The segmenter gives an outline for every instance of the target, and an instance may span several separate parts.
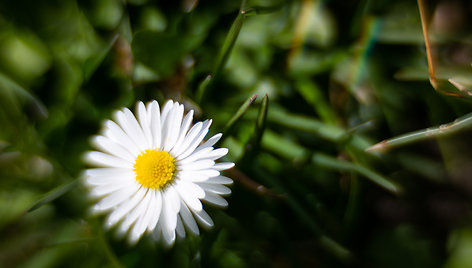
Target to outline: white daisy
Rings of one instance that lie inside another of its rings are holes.
[[[174,243],[176,236],[185,237],[185,230],[198,236],[199,232],[198,224],[208,228],[213,226],[213,221],[203,209],[201,201],[221,207],[227,207],[227,201],[220,196],[227,195],[232,191],[224,185],[233,183],[231,179],[220,175],[220,171],[231,168],[235,165],[229,162],[217,163],[214,161],[228,154],[228,149],[224,148],[213,149],[213,145],[219,140],[222,134],[217,134],[203,143],[212,121],[198,122],[191,127],[193,116],[193,109],[184,116],[184,105],[169,100],[160,112],[157,100],[146,105],[139,101],[136,108],[137,119],[127,107],[114,113],[115,122],[110,120],[106,121],[101,134],[93,138],[93,144],[99,150],[87,153],[86,158],[87,162],[99,168],[85,170],[85,184],[90,187],[90,194],[99,200],[91,210],[96,213],[108,212],[105,224],[108,228],[118,224],[119,233],[128,235],[129,243],[136,243],[144,233],[151,233],[157,239],[162,238],[169,247]]]

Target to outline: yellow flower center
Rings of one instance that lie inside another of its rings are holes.
[[[136,179],[138,183],[145,187],[155,189],[160,189],[164,188],[167,184],[171,182],[174,176],[176,168],[174,159],[168,152],[152,149],[154,150],[146,150],[142,153],[136,158],[133,171],[134,170],[136,174]]]

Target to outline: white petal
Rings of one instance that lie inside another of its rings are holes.
[[[206,194],[203,200],[204,201],[213,205],[224,208],[228,206],[228,202],[223,198],[218,195],[214,194],[210,192],[206,192]]]
[[[181,170],[190,171],[195,170],[199,170],[208,169],[213,167],[215,163],[213,160],[205,159],[204,160],[200,160],[189,163],[181,166]]]
[[[161,144],[161,148],[166,151],[170,151],[173,147],[179,137],[180,127],[182,120],[184,109],[183,105],[180,105],[176,102],[173,107],[173,108],[169,113],[168,118],[165,123],[164,130],[164,142],[163,147]]]
[[[162,236],[165,246],[168,248],[172,247],[173,243],[174,244],[176,237],[175,230],[169,233],[168,233],[163,230],[162,231]]]
[[[130,211],[130,213],[125,216],[123,221],[119,227],[119,232],[124,233],[129,230],[132,224],[136,222],[139,217],[146,212],[149,205],[150,197],[150,196],[147,190],[145,194],[145,195],[141,202],[137,204],[135,208]]]
[[[216,184],[198,183],[198,185],[202,187],[206,192],[210,192],[221,195],[227,195],[231,193],[231,189],[225,186]]]
[[[211,152],[213,149],[213,147],[207,147],[203,149],[196,151],[187,157],[179,161],[178,162],[179,165],[183,165],[191,162],[196,161],[200,159],[205,159],[207,154]]]
[[[179,148],[174,151],[174,155],[176,156],[178,160],[185,158],[183,157],[179,158],[179,155],[186,150],[193,140],[197,137],[201,130],[203,125],[203,122],[197,122],[197,123],[193,125],[191,129],[190,129],[182,142],[179,146]]]
[[[100,174],[100,173],[105,175],[88,175],[89,174],[98,173],[88,170],[86,170],[85,175],[86,176],[85,183],[91,186],[95,185],[97,186],[101,186],[109,184],[114,184],[125,183],[125,182],[134,180],[134,176],[133,171],[132,171],[128,169],[123,170],[117,169],[120,170],[114,173],[112,172],[97,172]]]
[[[152,238],[156,241],[160,241],[161,236],[162,232],[162,228],[160,224],[157,224],[155,229],[153,230],[152,234]]]
[[[155,100],[151,101],[150,101],[146,103],[146,108],[147,116],[149,120],[150,123],[151,121],[152,116],[151,105],[152,107],[153,103],[157,103],[157,101]]]
[[[139,188],[129,187],[124,187],[117,191],[116,191],[105,197],[101,200],[94,206],[94,210],[100,211],[104,211],[112,208],[126,201],[132,196],[139,190]]]
[[[214,160],[218,159],[224,156],[228,153],[228,149],[226,148],[218,148],[207,154],[205,157],[206,158]]]
[[[221,163],[217,163],[212,167],[215,169],[219,171],[226,170],[234,167],[235,164],[231,162],[223,162]]]
[[[191,124],[193,119],[193,115],[194,111],[192,110],[190,110],[185,117],[181,125],[179,135],[177,140],[174,146],[171,150],[170,153],[174,154],[175,156],[175,152],[179,150],[181,145],[184,140],[189,128]]]
[[[198,185],[194,183],[188,181],[180,180],[177,184],[176,182],[175,188],[179,194],[182,193],[189,193],[193,195],[197,198],[200,199],[204,197],[205,195],[205,193],[203,189]]]
[[[150,148],[153,146],[152,139],[152,135],[150,125],[151,127],[151,121],[149,116],[148,118],[148,113],[145,106],[142,102],[138,102],[136,106],[136,113],[138,116],[139,126],[140,124],[143,134],[144,134],[147,146],[146,147]]]
[[[115,119],[120,126],[124,131],[137,145],[139,150],[143,151],[147,149],[145,139],[141,129],[136,119],[132,113],[126,108],[120,111],[116,111],[114,114]]]
[[[161,126],[164,126],[165,122],[167,119],[169,113],[173,106],[173,102],[174,103],[172,100],[168,100],[165,104],[163,108],[162,107],[161,116]]]
[[[169,185],[165,190],[163,194],[163,198],[165,198],[168,205],[169,203],[172,207],[172,210],[175,211],[176,215],[179,212],[180,208],[180,199],[176,189],[175,189],[174,185]]]
[[[133,141],[131,137],[129,137],[119,125],[114,122],[110,120],[109,120],[105,122],[105,129],[103,133],[103,135],[109,138],[119,144],[120,144],[134,156],[137,157],[140,153],[140,151],[135,141]]]
[[[129,172],[133,172],[129,169],[121,168],[90,168],[85,171],[85,176],[91,176],[89,177],[98,176],[102,176],[111,177],[118,176],[124,173]]]
[[[207,229],[211,228],[214,224],[212,220],[209,215],[204,211],[206,210],[202,210],[200,211],[192,211],[193,215],[200,225]]]
[[[207,184],[226,184],[226,185],[234,183],[233,182],[233,180],[227,177],[223,176],[218,176],[210,178],[204,182]]]
[[[160,117],[159,104],[156,102],[158,101],[155,101],[151,102],[150,107],[147,111],[150,111],[151,121],[151,129],[153,140],[153,148],[160,148],[162,136],[161,118]]]
[[[178,215],[177,214],[177,219],[176,232],[178,237],[180,238],[184,238],[185,236],[185,232],[184,225],[183,225],[181,217]]]
[[[154,189],[149,189],[147,195],[149,195],[150,199],[147,212],[143,218],[143,224],[140,228],[140,232],[144,233],[152,223],[156,210],[156,205],[158,205],[155,192],[159,191]],[[159,202],[159,206],[160,208],[160,204]]]
[[[92,197],[100,197],[122,189],[125,188],[131,190],[129,191],[134,191],[135,189],[139,187],[136,181],[129,180],[131,181],[127,181],[120,183],[115,183],[104,185],[96,186],[91,189],[89,193]]]
[[[169,245],[169,246],[173,244],[175,240],[175,230],[177,222],[177,214],[178,213],[173,210],[173,206],[167,196],[163,196],[163,208],[161,216],[159,220],[161,224],[162,230],[162,236],[167,245]]]
[[[144,214],[143,214],[139,216],[135,223],[131,228],[131,229],[128,235],[128,244],[132,246],[135,245],[144,233],[140,232],[139,231],[140,226],[143,224],[143,220]]]
[[[106,226],[109,227],[113,226],[132,210],[137,204],[141,202],[146,193],[146,189],[142,188],[139,188],[137,192],[128,199],[127,202],[122,203],[121,205],[113,210],[107,218],[106,222]]]
[[[148,231],[153,231],[155,228],[157,224],[161,214],[162,208],[162,196],[160,191],[159,190],[155,190],[157,191],[154,191],[155,196],[154,200],[155,200],[153,205],[154,207],[152,217],[147,228]]]
[[[210,138],[204,143],[197,148],[196,151],[209,147],[211,147],[219,141],[222,136],[222,133],[217,133],[219,134],[216,134]]]
[[[129,127],[129,130],[130,136],[134,136],[137,138],[137,142],[138,146],[140,146],[141,150],[144,150],[149,148],[146,141],[146,138],[140,125],[136,118],[130,110],[126,108],[123,109],[123,110],[126,120],[128,124],[124,127],[126,132]]]
[[[201,181],[200,178],[208,178],[215,177],[220,175],[220,173],[218,170],[210,169],[204,169],[202,170],[183,170],[178,173],[179,178],[183,178],[188,179],[191,181]]]
[[[103,153],[102,152],[92,151],[93,152],[88,152],[85,157],[85,159],[89,164],[102,167],[106,167],[127,168],[132,169],[133,163],[130,162],[120,158]]]
[[[117,157],[128,161],[129,162],[134,163],[135,159],[135,158],[132,153],[131,153],[119,144],[115,142],[109,138],[102,136],[95,136],[92,140],[92,142],[96,148],[101,150],[102,151]]]
[[[203,208],[201,202],[197,196],[197,195],[201,196],[200,190],[204,194],[203,190],[199,187],[195,187],[196,185],[182,183],[178,182],[180,183],[177,183],[176,188],[181,198],[189,208],[196,211],[200,211]]]
[[[207,180],[208,178],[218,176],[220,175],[220,172],[216,170],[212,169],[206,169],[206,170],[186,171],[179,171],[177,175],[180,179],[195,182],[202,182]]]
[[[191,232],[196,235],[199,235],[199,229],[192,214],[188,208],[182,200],[181,206],[180,215],[182,219],[184,224],[188,229]]]
[[[211,118],[210,120],[203,121],[202,129],[195,139],[193,140],[192,141],[188,146],[176,159],[183,159],[189,155],[194,152],[194,151],[204,138],[208,132],[210,126],[212,122]]]
[[[132,245],[133,244],[138,241],[141,236],[143,235],[146,230],[150,220],[152,216],[152,212],[154,208],[155,195],[153,189],[149,189],[143,201],[145,204],[147,201],[146,209],[145,213],[141,214],[134,225],[131,230],[131,232],[129,235],[129,241]]]

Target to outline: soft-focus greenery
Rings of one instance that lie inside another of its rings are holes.
[[[470,122],[472,86],[471,5],[466,1],[425,1],[438,76],[443,84],[460,91],[462,97],[447,96],[429,84],[421,21],[416,1],[358,0],[239,1],[71,0],[27,1],[0,1],[0,267],[444,267],[472,267],[472,147]],[[225,132],[221,145],[230,149],[227,160],[236,162],[236,168],[225,173],[235,181],[227,210],[206,207],[216,224],[213,229],[177,242],[169,251],[146,236],[134,247],[103,228],[103,218],[90,216],[88,209],[91,202],[79,180],[84,166],[81,155],[90,149],[89,138],[98,132],[104,119],[109,118],[113,110],[126,106],[132,108],[136,102],[156,99],[161,103],[170,98],[183,102],[187,108],[196,110],[196,120],[214,119],[210,134]],[[378,151],[372,146],[391,137],[391,146]]]

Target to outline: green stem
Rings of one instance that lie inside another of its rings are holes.
[[[374,145],[366,149],[366,151],[374,152],[384,152],[394,148],[417,142],[434,138],[444,137],[458,132],[464,129],[472,126],[472,113],[471,113],[457,119],[453,122],[441,125],[440,126],[412,132],[388,139]]]

